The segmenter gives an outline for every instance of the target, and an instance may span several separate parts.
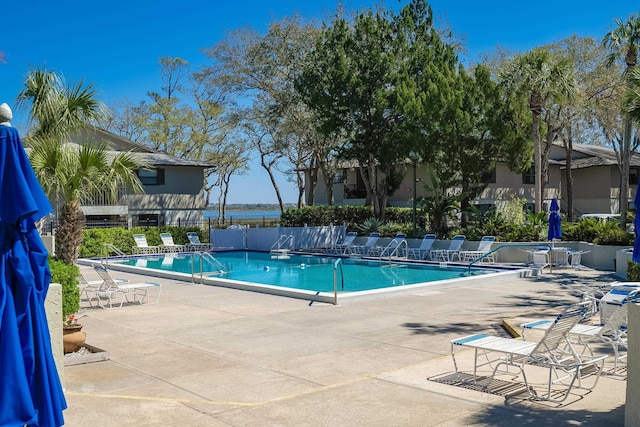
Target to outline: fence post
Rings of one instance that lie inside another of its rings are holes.
[[[178,218],[178,226],[180,229],[181,225],[181,220],[179,216]]]

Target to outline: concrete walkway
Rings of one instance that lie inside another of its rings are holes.
[[[64,382],[69,408],[63,413],[68,426],[351,426],[572,425],[607,426],[624,425],[626,380],[604,375],[593,392],[572,394],[564,405],[536,402],[477,391],[446,383],[454,369],[450,354],[450,339],[475,332],[504,333],[499,326],[503,319],[523,320],[558,314],[560,307],[579,299],[566,285],[579,281],[615,281],[611,275],[592,270],[575,271],[566,267],[538,277],[435,291],[425,291],[411,295],[336,306],[250,292],[164,280],[160,304],[149,306],[128,305],[116,310],[86,309],[82,320],[89,344],[109,351],[110,360],[66,367]],[[118,273],[113,275],[141,282],[145,277]],[[93,269],[80,266],[87,279],[93,279]],[[464,352],[461,357],[471,361],[472,352]]]

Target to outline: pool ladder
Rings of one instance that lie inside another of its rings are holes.
[[[284,235],[280,236],[278,240],[273,244],[270,250],[271,259],[290,259],[289,252],[294,246],[294,238],[293,233],[289,235]]]
[[[102,261],[101,264],[105,265],[103,266],[108,266],[110,253],[114,253],[119,257],[123,257],[127,255],[112,244],[105,243],[107,244],[103,244],[103,252],[104,256]]]
[[[204,261],[208,262],[210,266],[211,265],[219,270],[215,273],[211,272],[211,274],[216,274],[223,275],[228,273],[226,266],[219,261],[212,255],[207,252],[197,251],[192,253],[192,283],[195,283],[195,276],[196,274],[194,266],[195,266],[195,261],[194,259],[196,255],[199,256],[200,268],[200,284],[204,284],[203,265]]]

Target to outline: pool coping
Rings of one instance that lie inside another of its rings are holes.
[[[167,254],[148,254],[143,256],[131,256],[106,258],[108,265],[111,270],[181,281],[202,285],[216,286],[261,293],[332,304],[342,304],[377,299],[396,297],[400,295],[413,294],[474,285],[481,283],[487,279],[504,281],[536,276],[540,274],[539,269],[520,266],[492,264],[486,267],[502,271],[474,276],[430,282],[344,293],[312,291],[300,289],[215,277],[208,277],[136,266],[125,265],[115,262],[110,264],[111,260],[115,261],[123,259],[140,258],[147,258],[151,255],[162,256]],[[78,259],[77,263],[83,265],[102,264],[105,258]],[[401,261],[411,264],[428,265],[440,265],[443,263],[424,261],[415,261],[403,259]],[[296,252],[296,255],[322,255],[337,258],[350,258],[324,254]],[[461,263],[448,262],[445,266],[458,267],[468,267]],[[380,258],[362,257],[357,258],[377,262]],[[191,254],[190,251],[183,254]]]

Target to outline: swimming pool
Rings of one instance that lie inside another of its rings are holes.
[[[496,272],[491,269],[472,269],[448,266],[444,268],[438,266],[401,263],[375,260],[352,259],[344,258],[335,266],[337,258],[301,255],[288,255],[272,258],[270,253],[258,252],[228,252],[215,254],[215,258],[221,265],[208,261],[206,256],[200,264],[200,255],[186,256],[167,255],[153,258],[127,260],[121,263],[133,266],[142,265],[147,268],[191,274],[192,270],[199,276],[201,266],[206,276],[210,278],[214,274],[219,277],[268,285],[273,285],[319,292],[332,292],[334,288],[334,267],[337,267],[338,292],[353,292],[453,279]],[[226,273],[220,274],[223,265]]]
[[[387,295],[400,292],[413,292],[422,287],[432,290],[455,286],[463,286],[481,278],[523,277],[522,270],[507,269],[496,266],[467,268],[460,266],[393,262],[368,259],[342,258],[292,254],[285,257],[272,257],[271,253],[248,251],[215,252],[215,262],[202,261],[203,272],[201,277],[200,270],[200,256],[196,254],[173,254],[109,260],[109,268],[155,276],[235,288],[335,303],[338,293],[342,302],[346,298]]]

